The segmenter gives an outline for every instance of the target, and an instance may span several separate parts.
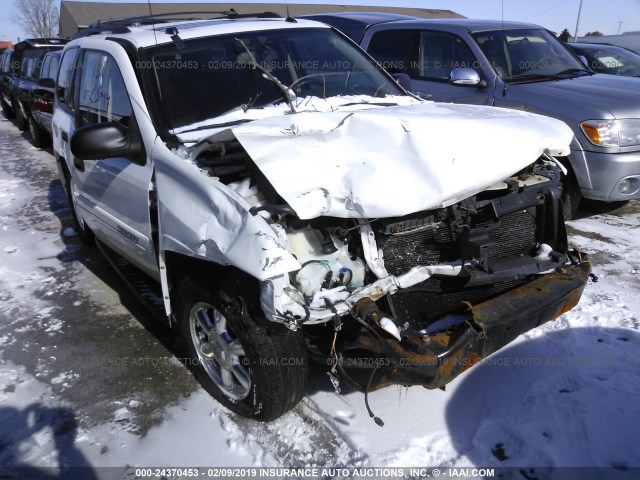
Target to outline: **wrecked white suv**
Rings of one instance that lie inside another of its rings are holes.
[[[292,408],[304,395],[309,357],[325,365],[336,388],[343,384],[366,392],[391,384],[442,387],[464,370],[527,331],[567,311],[577,303],[590,273],[590,264],[568,248],[560,201],[562,168],[552,156],[567,154],[572,137],[571,130],[558,120],[511,110],[426,102],[409,95],[353,43],[329,27],[310,21],[274,18],[249,18],[230,12],[216,19],[190,21],[142,18],[99,23],[65,47],[58,79],[53,128],[54,148],[79,233],[86,241],[94,240],[145,302],[182,333],[189,365],[202,385],[220,402],[241,415],[270,421]]]

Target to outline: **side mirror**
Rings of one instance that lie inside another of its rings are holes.
[[[411,80],[408,74],[404,73],[393,73],[392,75],[393,77],[396,81],[404,90],[411,91],[412,85]]]
[[[38,87],[47,88],[54,88],[55,86],[55,80],[51,78],[40,78],[37,83]]]
[[[588,67],[589,65],[589,63],[587,59],[584,55],[579,55],[578,57],[581,62],[586,66]]]
[[[142,139],[138,133],[129,131],[115,122],[108,122],[83,127],[75,131],[70,140],[70,146],[72,154],[79,160],[99,160],[114,157],[125,157],[134,160],[143,153]]]
[[[459,86],[482,87],[486,87],[486,82],[480,79],[480,77],[476,70],[469,68],[454,68],[450,73],[449,82],[450,84]]]

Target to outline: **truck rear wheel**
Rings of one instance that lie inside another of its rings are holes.
[[[33,117],[34,116],[29,115],[28,120],[28,126],[30,134],[32,138],[32,142],[34,147],[38,148],[42,148],[48,145],[48,136],[47,132],[43,130],[40,126],[38,126]]]
[[[15,117],[14,122],[17,128],[22,131],[26,130],[28,126],[27,114],[24,107],[21,102],[17,101],[17,105],[15,105],[13,109],[15,112]]]
[[[0,99],[0,104],[1,104],[4,115],[6,118],[10,119],[14,118],[15,114],[15,113],[11,107],[4,99]]]
[[[225,281],[223,285],[216,286],[214,276],[205,278],[185,277],[180,284],[177,293],[177,315],[188,364],[200,384],[219,402],[237,414],[263,421],[270,421],[277,418],[295,406],[303,396],[308,372],[308,362],[301,331],[294,332],[278,324],[261,326],[250,316],[246,301],[242,296],[234,296],[232,282]]]

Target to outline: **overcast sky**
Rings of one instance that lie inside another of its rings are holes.
[[[500,19],[503,14],[505,20],[523,21],[540,24],[547,28],[558,32],[567,27],[573,36],[575,29],[580,0],[537,0],[525,2],[521,0],[358,0],[345,0],[341,2],[317,0],[303,0],[260,2],[254,0],[248,3],[309,3],[316,4],[337,3],[355,5],[401,6],[425,8],[448,9],[471,18]],[[595,30],[611,35],[627,31],[640,31],[640,0],[584,0],[579,30],[579,35]],[[15,42],[18,37],[25,39],[26,35],[17,25],[14,18],[15,4],[20,0],[1,0],[3,8],[0,12],[0,40],[11,40]],[[211,3],[204,0],[172,0],[173,4],[193,2],[198,3]],[[143,0],[110,0],[114,3],[147,3]],[[152,4],[161,2],[151,0]]]

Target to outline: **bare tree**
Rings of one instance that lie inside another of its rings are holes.
[[[16,0],[16,20],[23,29],[30,35],[36,37],[53,37],[57,36],[59,17],[58,11],[55,4],[55,0]]]

